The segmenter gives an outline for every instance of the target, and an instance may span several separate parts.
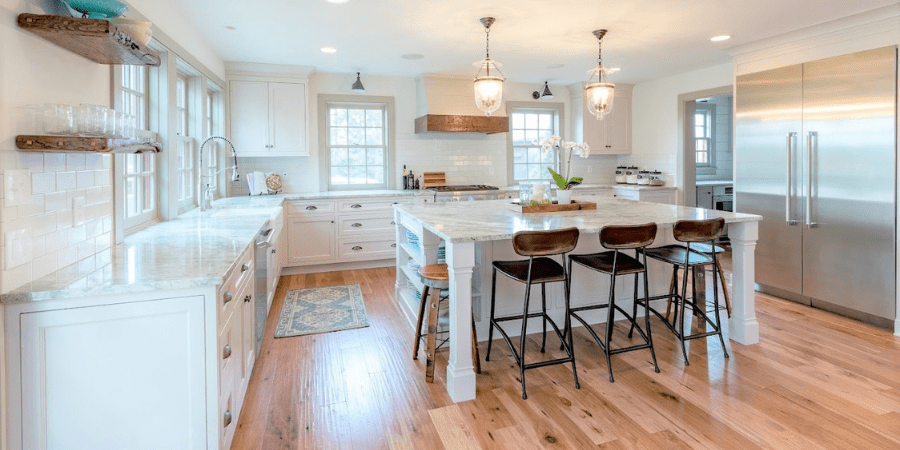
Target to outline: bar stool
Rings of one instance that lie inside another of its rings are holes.
[[[569,256],[569,273],[573,275],[572,264],[576,263],[587,268],[610,276],[609,298],[607,303],[590,305],[571,308],[570,315],[581,322],[604,352],[606,356],[609,373],[609,381],[614,382],[611,360],[611,355],[649,348],[654,365],[655,372],[660,373],[653,347],[648,304],[648,285],[646,262],[646,248],[654,242],[658,226],[654,223],[647,224],[630,226],[606,226],[601,229],[599,235],[602,247],[613,250],[600,253]],[[612,349],[610,345],[617,310],[631,322],[630,338],[635,327],[643,339],[645,343],[616,349]],[[634,310],[631,316],[615,303],[615,277],[634,274]],[[600,338],[591,326],[576,313],[580,311],[592,310],[608,308],[608,313],[604,341]],[[637,325],[638,279],[642,273],[644,281],[645,331]],[[635,249],[635,257],[629,256],[621,251]]]
[[[576,247],[579,235],[578,228],[547,231],[522,231],[515,234],[512,241],[514,251],[521,256],[527,256],[529,260],[513,261],[493,261],[493,268],[488,349],[485,360],[489,362],[493,339],[493,331],[496,327],[511,350],[519,368],[523,394],[522,398],[527,400],[525,370],[571,362],[576,388],[581,389],[578,380],[571,333],[567,331],[568,341],[555,323],[546,313],[546,283],[555,282],[563,282],[565,295],[565,320],[564,329],[568,330],[570,326],[569,311],[569,290],[568,273],[563,265],[550,258],[550,256],[561,255],[562,262],[565,263],[565,254],[571,252]],[[567,357],[527,364],[525,362],[525,344],[528,318],[542,318],[543,329],[541,352],[545,352],[546,342],[547,322],[551,324],[566,351]],[[521,316],[495,317],[496,284],[498,272],[512,279],[525,284],[524,310]],[[518,353],[507,334],[500,325],[502,321],[522,320],[519,348]],[[541,284],[542,306],[541,312],[529,313],[529,303],[532,284]]]
[[[711,265],[718,267],[717,252],[707,254],[694,251],[698,243],[707,243],[714,246],[714,240],[722,234],[725,226],[723,218],[705,220],[685,220],[676,222],[673,228],[674,239],[686,245],[673,244],[646,250],[646,256],[673,265],[673,280],[677,278],[678,269],[683,269],[682,288],[679,296],[676,283],[668,294],[651,297],[649,301],[665,298],[676,302],[675,316],[671,323],[656,311],[651,311],[664,322],[680,341],[686,365],[690,365],[685,343],[689,340],[718,335],[723,348],[725,358],[729,358],[721,328],[718,297],[718,283],[713,283],[715,320],[711,320],[706,312],[704,298],[701,305],[696,298],[687,299],[688,272],[696,269],[705,270],[704,266]],[[691,306],[695,315],[711,326],[713,331],[685,335],[684,324],[687,305]],[[692,277],[692,292],[696,292],[696,278]]]
[[[424,285],[418,315],[414,342],[413,359],[416,360],[423,335],[421,332],[428,296],[430,289],[435,289],[432,293],[427,326],[426,339],[426,382],[433,383],[434,371],[434,356],[437,349],[436,340],[438,324],[438,315],[440,303],[449,297],[440,295],[442,291],[449,289],[449,279],[448,266],[444,264],[431,264],[420,268],[418,272]],[[476,373],[481,374],[480,359],[476,329],[473,315],[472,320],[472,355]]]
[[[728,317],[730,318],[732,314],[732,306],[723,270],[719,259],[716,259],[715,264],[712,269],[713,275],[721,283],[723,296]],[[721,254],[725,252],[725,248],[719,246],[706,243],[694,243],[691,247],[691,251],[699,252],[711,257],[711,253]],[[667,306],[665,318],[668,320],[671,312],[672,299],[670,298]],[[673,277],[670,287],[670,292],[674,292],[675,286],[675,277]],[[716,279],[712,280],[715,284]],[[701,288],[701,291],[706,290]]]

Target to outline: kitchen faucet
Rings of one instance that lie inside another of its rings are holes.
[[[204,167],[202,163],[203,157],[204,149],[208,142],[215,139],[220,139],[228,143],[231,148],[232,154],[234,158],[234,165],[229,169],[233,169],[232,182],[239,180],[239,173],[237,169],[237,160],[235,147],[227,138],[219,136],[211,136],[202,143],[199,154],[199,169],[200,173],[199,177],[200,183],[199,187],[202,194],[199,199],[199,205],[200,211],[204,211],[210,208],[211,204],[211,193],[209,179],[230,168],[224,168],[211,175],[203,175]],[[204,188],[204,179],[206,179],[206,183]]]

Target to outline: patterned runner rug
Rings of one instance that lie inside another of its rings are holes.
[[[275,338],[306,335],[367,327],[369,326],[362,294],[358,284],[313,288],[288,291],[284,303],[275,332]]]

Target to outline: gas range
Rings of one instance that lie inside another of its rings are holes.
[[[456,185],[452,186],[440,186],[427,189],[434,192],[434,202],[452,202],[465,201],[488,200],[506,198],[505,194],[500,191],[498,187],[486,185]]]

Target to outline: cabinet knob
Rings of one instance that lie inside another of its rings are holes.
[[[363,249],[363,247],[359,246],[355,246],[351,248],[353,249],[352,250],[358,251]]]
[[[315,210],[318,208],[315,206],[311,205],[304,208],[307,210]]]
[[[232,415],[230,411],[231,410],[226,410],[224,414],[223,427],[228,427],[232,422]]]
[[[246,303],[249,303],[251,301],[252,297],[251,295],[247,295],[244,299],[245,304]]]
[[[351,205],[351,208],[357,209],[362,207],[362,205],[358,204],[353,204],[355,205]]]
[[[232,292],[226,291],[223,297],[224,297],[224,301],[223,304],[226,304],[230,302],[233,298]]]
[[[223,349],[223,354],[222,358],[223,360],[229,358],[232,354],[232,349],[229,345],[225,345]]]
[[[276,253],[276,249],[274,248],[272,249],[271,250],[271,254],[275,254]]]
[[[241,272],[246,272],[250,267],[247,263],[243,263],[241,267]]]
[[[397,246],[396,242],[395,244],[394,242],[392,245],[391,243],[391,248],[396,248]]]
[[[361,223],[360,223],[354,223],[350,226],[356,228],[363,226],[362,225]]]
[[[393,221],[392,220],[391,225],[396,225],[396,223],[397,222]]]

